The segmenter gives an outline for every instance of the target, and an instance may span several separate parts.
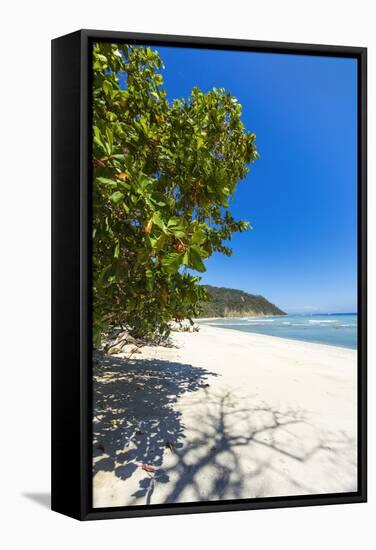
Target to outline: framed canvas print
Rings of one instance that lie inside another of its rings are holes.
[[[91,519],[358,502],[366,501],[366,49],[360,48],[82,30],[52,41],[52,207],[53,211],[52,320],[52,509],[78,519]]]

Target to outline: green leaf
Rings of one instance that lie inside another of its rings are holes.
[[[160,229],[165,230],[166,228],[165,224],[161,216],[160,212],[156,211],[155,211],[152,218],[153,223],[160,228]]]
[[[127,160],[127,156],[123,154],[112,154],[111,157],[113,159],[119,160],[124,162],[125,161]]]
[[[122,192],[118,191],[115,191],[109,198],[112,203],[117,204],[123,199],[124,195]]]
[[[97,53],[95,55],[97,59],[103,62],[107,62],[107,58],[103,54]]]
[[[107,127],[106,129],[106,133],[107,141],[106,148],[109,156],[110,155],[112,154],[113,144],[113,133],[110,128]]]
[[[189,266],[196,270],[197,271],[201,272],[205,272],[206,270],[205,266],[202,260],[199,249],[193,246],[194,247],[190,247],[189,252]]]
[[[181,219],[178,217],[174,216],[170,218],[167,224],[168,227],[179,226],[181,223]]]
[[[98,281],[101,285],[105,281],[108,275],[110,274],[112,267],[111,265],[108,265],[100,271],[98,279]]]
[[[153,240],[152,245],[155,251],[158,252],[163,249],[164,246],[168,237],[163,233],[158,237],[158,238]]]
[[[177,217],[173,217],[171,218],[170,218],[167,225],[169,232],[179,238],[184,238],[186,234],[184,228],[181,224],[181,219]]]
[[[150,292],[153,290],[154,284],[154,279],[152,270],[148,269],[146,271],[146,286],[148,291]]]
[[[105,187],[117,187],[117,182],[111,179],[103,177],[98,177],[95,179],[95,183],[98,183]]]
[[[105,93],[107,95],[111,96],[112,94],[113,89],[112,86],[108,80],[104,80],[102,86]]]
[[[190,267],[189,266],[189,253],[187,249],[185,253],[184,253],[182,261],[183,265]]]
[[[100,131],[98,127],[94,126],[93,129],[94,136],[93,140],[106,154],[107,152],[107,150],[104,143],[103,144],[102,137]]]
[[[199,245],[206,241],[206,235],[205,231],[201,228],[200,228],[196,230],[192,236],[191,241],[190,241],[192,245]]]
[[[114,254],[114,258],[118,258],[120,253],[120,244],[119,240],[118,240],[115,247]]]
[[[163,194],[161,193],[153,193],[153,194],[150,198],[151,202],[152,202],[157,206],[166,206],[166,200]]]
[[[172,252],[163,257],[161,264],[168,273],[172,274],[177,272],[182,262],[182,255],[177,253]]]
[[[100,130],[97,126],[93,126],[93,132],[95,137],[99,139],[100,139],[101,134]]]

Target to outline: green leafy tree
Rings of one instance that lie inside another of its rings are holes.
[[[200,278],[190,271],[205,272],[204,260],[217,251],[230,256],[231,250],[227,244],[233,233],[246,230],[250,225],[244,221],[235,221],[229,209],[229,199],[233,196],[237,184],[248,172],[249,166],[257,157],[254,134],[247,132],[241,120],[241,106],[234,97],[222,88],[205,93],[195,87],[188,99],[179,99],[169,102],[164,89],[161,71],[163,64],[158,52],[146,47],[100,43],[93,46],[93,284],[94,308],[94,340],[97,345],[102,334],[114,326],[126,327],[137,337],[159,338],[168,334],[170,320],[192,319],[200,313],[199,303],[208,297],[199,283]]]

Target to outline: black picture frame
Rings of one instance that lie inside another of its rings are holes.
[[[366,218],[367,200],[366,189],[367,167],[367,48],[166,35],[90,30],[81,30],[52,40],[52,509],[77,519],[86,520],[269,508],[366,502],[367,496],[367,330]],[[90,129],[91,107],[91,82],[90,75],[91,45],[94,40],[188,47],[282,53],[291,53],[298,55],[354,57],[358,64],[358,321],[358,492],[195,503],[105,508],[92,508],[91,395],[92,391],[91,370],[91,273],[90,269],[91,249],[90,229],[91,195]]]

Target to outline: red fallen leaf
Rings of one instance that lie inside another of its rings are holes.
[[[127,181],[125,180],[129,179],[129,174],[125,172],[121,172],[115,176],[122,181]]]
[[[95,163],[99,166],[104,167],[106,166],[104,162],[102,160],[98,159],[94,159],[94,163]]]
[[[152,466],[146,464],[142,464],[141,466],[143,470],[149,473],[155,473],[157,469]]]

